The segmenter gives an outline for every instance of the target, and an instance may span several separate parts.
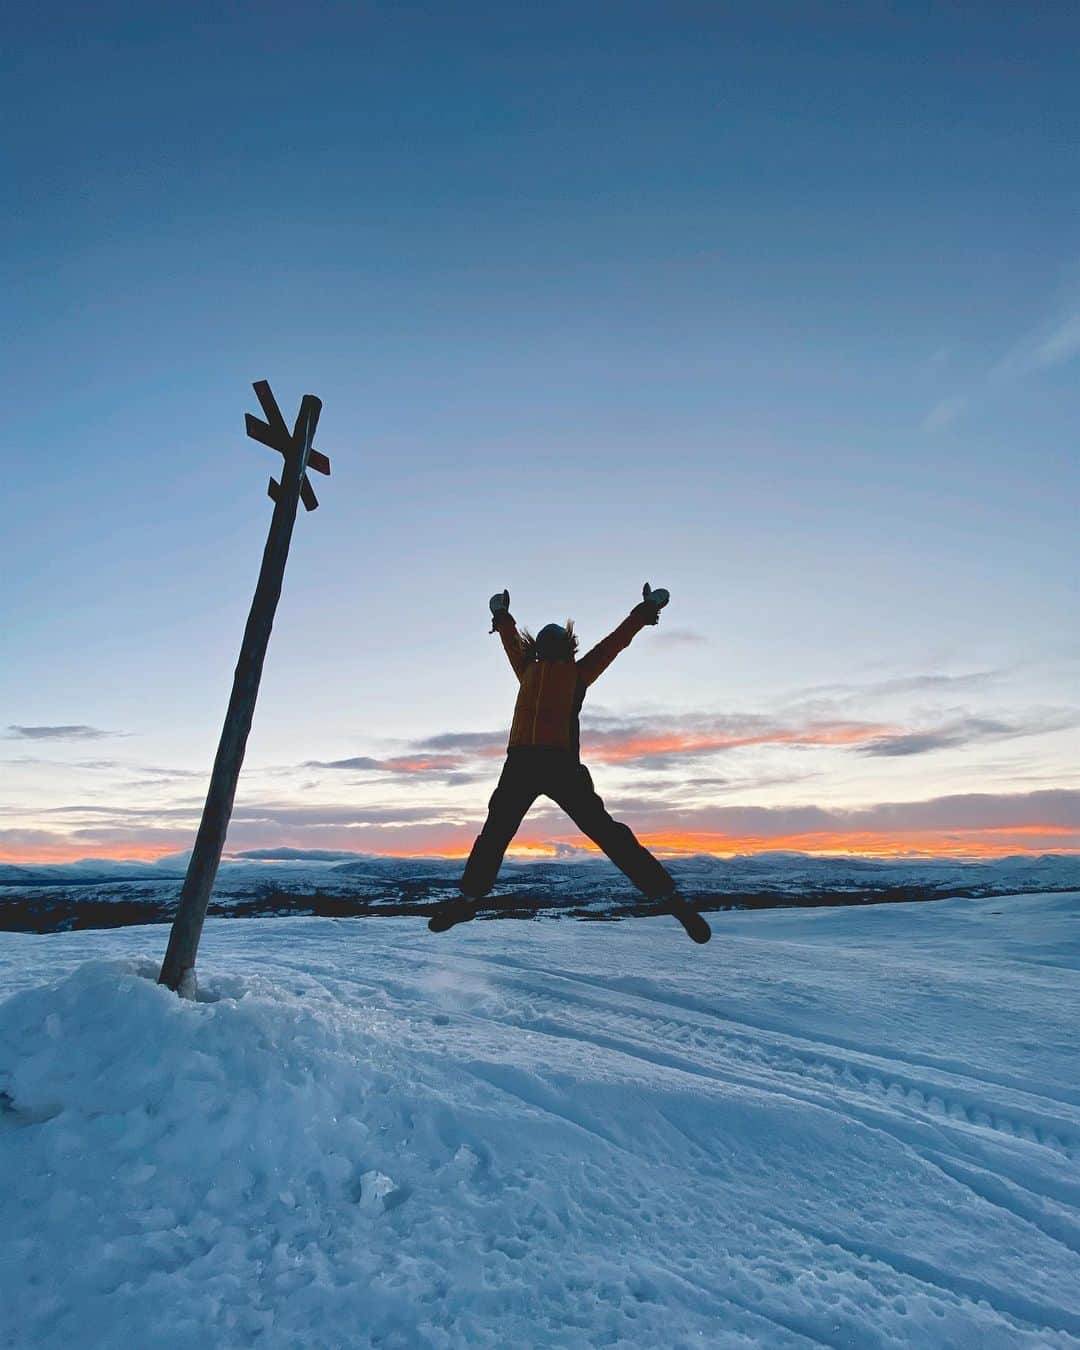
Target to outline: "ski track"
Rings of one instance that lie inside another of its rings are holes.
[[[587,976],[579,972],[551,969],[541,971],[526,962],[503,956],[494,955],[484,959],[484,964],[505,966],[526,973],[532,972],[547,980],[576,983],[625,998],[659,1004],[681,1014],[697,1014],[708,1019],[725,1023],[734,1037],[740,1029],[746,1030],[748,1043],[756,1035],[774,1034],[788,1041],[793,1041],[780,1020],[753,1019],[732,1016],[691,996],[674,996],[661,993],[646,980],[636,977],[628,979]],[[913,1071],[926,1070],[963,1076],[963,1067],[950,1060],[930,1057],[918,1057],[892,1050],[886,1063],[895,1076],[895,1065],[900,1064]],[[857,1042],[842,1038],[829,1038],[820,1034],[813,1044],[820,1058],[821,1047],[866,1058],[866,1054]],[[1025,1091],[1024,1083],[1014,1077],[999,1074],[984,1067],[978,1082]],[[1062,1106],[1080,1105],[1080,1093],[1076,1100],[1049,1098]],[[1074,968],[1061,967],[1071,974]]]
[[[412,1036],[415,1054],[432,1054],[431,1031],[449,1027],[458,1041],[467,1026],[482,1040],[510,1027],[534,1037],[556,1039],[716,1084],[753,1088],[776,1098],[808,1103],[882,1132],[918,1157],[923,1167],[968,1190],[978,1201],[1035,1230],[1073,1256],[1080,1254],[1080,1175],[1071,1167],[1080,1152],[1080,1113],[1070,1102],[1029,1091],[1011,1075],[958,1070],[952,1060],[879,1055],[838,1038],[794,1036],[768,1020],[735,1019],[684,994],[663,993],[642,977],[598,977],[498,952],[458,954],[445,963],[424,942],[401,944],[422,971],[419,979],[382,978],[388,1008],[415,1009],[418,993],[441,973],[466,995],[464,1008],[432,1018],[432,1029]],[[1022,1327],[1037,1335],[1080,1336],[1080,1315],[1022,1295],[1004,1299],[993,1285],[880,1246],[847,1244],[839,1234],[798,1224],[805,1237],[861,1260],[889,1266],[901,1278],[990,1308],[1020,1336]],[[556,1093],[539,1087],[534,1075],[473,1059],[468,1072],[518,1100],[596,1138],[607,1147],[626,1152],[624,1146]],[[808,1344],[835,1344],[803,1323],[773,1318],[776,1324]],[[669,1117],[697,1164],[707,1168],[709,1152]],[[468,1008],[470,975],[480,997]],[[1051,1156],[1050,1177],[1039,1165],[1042,1153]],[[334,977],[320,985],[332,998]],[[987,1165],[986,1148],[993,1154],[993,1171]]]
[[[1027,1091],[1012,1075],[958,1072],[952,1060],[877,1055],[845,1039],[795,1037],[768,1020],[735,1019],[688,996],[662,993],[642,977],[596,977],[503,954],[469,952],[446,968],[470,971],[483,982],[486,1005],[502,1003],[497,1009],[460,1011],[452,1019],[458,1034],[467,1023],[478,1029],[514,1027],[532,1036],[560,1039],[700,1079],[761,1090],[774,1097],[806,1102],[888,1134],[932,1169],[969,1190],[978,1200],[1033,1228],[1074,1255],[1080,1255],[1080,1173],[1054,1168],[1051,1185],[1039,1190],[1039,1170],[1026,1155],[1043,1150],[1070,1165],[1080,1156],[1080,1112],[1068,1101]],[[1005,1321],[1035,1330],[1080,1337],[1080,1316],[1022,1297],[1002,1299],[993,1286],[888,1249],[846,1244],[839,1235],[801,1224],[803,1235],[858,1258],[889,1266],[901,1276],[991,1307]],[[508,1069],[470,1062],[469,1071],[492,1086],[621,1150],[621,1144],[551,1093],[540,1093],[527,1077]],[[423,983],[382,979],[389,1006],[413,1007]],[[831,1344],[804,1326],[781,1320],[776,1323],[811,1344]],[[707,1165],[708,1151],[670,1120],[699,1164]],[[996,1144],[992,1172],[982,1154],[967,1147],[970,1141]],[[433,962],[429,946],[408,944],[425,967]],[[333,979],[322,986],[333,997]]]
[[[759,1039],[741,1032],[715,1031],[701,1022],[612,1008],[576,993],[553,997],[524,980],[507,981],[528,995],[527,1008],[494,1018],[467,1013],[479,1022],[495,1020],[535,1034],[565,1038],[701,1078],[764,1089],[773,1095],[811,1102],[887,1132],[919,1153],[925,1162],[972,1190],[979,1198],[1040,1229],[1048,1237],[1080,1256],[1080,1220],[1047,1195],[1028,1189],[1017,1178],[964,1164],[961,1134],[999,1134],[1058,1153],[1071,1162],[1076,1157],[1080,1116],[1066,1119],[1053,1106],[1041,1110],[1039,1098],[1024,1094],[1027,1110],[1017,1105],[1018,1094],[1010,1092],[1008,1102],[988,1101],[984,1082],[951,1074],[936,1078],[899,1076],[888,1062],[863,1053],[843,1059],[771,1032]],[[1064,1183],[1074,1201],[1080,1203],[1080,1180]],[[994,1304],[989,1290],[969,1281],[976,1295]],[[707,1156],[689,1136],[685,1136],[699,1161]],[[1080,1332],[1080,1319],[1069,1319],[1064,1329]],[[582,1120],[566,1115],[575,1125],[597,1132]],[[487,1081],[500,1083],[500,1074],[489,1071]],[[1053,1313],[1043,1313],[1042,1322],[1053,1324]],[[683,1054],[660,1048],[675,1044]],[[955,1157],[946,1150],[949,1143],[955,1144]]]
[[[919,1156],[924,1164],[970,1190],[979,1200],[1036,1229],[1072,1254],[1080,1256],[1080,1213],[1060,1203],[1061,1192],[1080,1205],[1080,1175],[1074,1170],[1055,1174],[1050,1194],[1032,1187],[1024,1153],[1033,1146],[1072,1164],[1080,1153],[1080,1114],[1070,1103],[1015,1087],[1015,1078],[968,1075],[922,1060],[887,1059],[836,1040],[808,1041],[760,1024],[735,1021],[683,999],[661,996],[621,980],[598,979],[496,954],[468,958],[474,969],[499,973],[496,988],[515,994],[514,1005],[501,1012],[462,1012],[460,1020],[514,1026],[528,1033],[581,1043],[699,1078],[760,1089],[773,1095],[809,1102],[887,1133]],[[1080,1337],[1080,1316],[1019,1296],[1004,1298],[992,1285],[882,1247],[852,1246],[837,1235],[802,1224],[800,1231],[834,1248],[890,1266],[898,1274],[992,1307],[1003,1319],[1038,1329]],[[486,1069],[484,1079],[613,1143],[586,1121],[509,1085],[511,1075]],[[1003,1136],[1007,1151],[997,1150],[997,1172],[975,1165],[964,1146],[966,1135],[978,1140]],[[680,1131],[700,1163],[708,1155],[688,1133]],[[806,1336],[804,1328],[784,1323],[790,1331]],[[404,1002],[411,1002],[408,985],[400,987]]]
[[[412,1093],[390,1114],[402,1143],[426,1132],[449,1157],[468,1149],[476,1163],[461,1190],[465,1206],[497,1218],[484,1241],[486,1255],[538,1297],[551,1283],[551,1239],[568,1234],[604,1255],[588,1280],[562,1265],[554,1304],[536,1305],[532,1344],[547,1346],[851,1347],[855,1350],[999,1350],[1080,1346],[1080,1109],[1065,1082],[1024,1081],[1012,1060],[997,1064],[897,1048],[869,1018],[865,1041],[799,1020],[799,1006],[816,1000],[789,966],[774,1011],[767,986],[756,1005],[728,995],[721,973],[743,944],[828,964],[820,912],[809,912],[814,942],[770,941],[767,917],[756,945],[743,918],[736,941],[725,949],[724,915],[712,916],[717,938],[699,954],[655,920],[643,920],[605,948],[601,925],[476,923],[444,940],[417,936],[413,921],[210,921],[205,959],[241,980],[258,975],[347,1027],[350,1020],[413,1067]],[[406,1347],[509,1343],[481,1333],[486,1298],[493,1318],[508,1316],[505,1293],[485,1285],[468,1324],[443,1311],[448,1287],[425,1253],[412,1262],[424,1326],[349,1343]],[[399,1280],[390,1252],[444,1227],[439,1213],[418,1210],[423,1171],[404,1180],[383,1202],[391,1246],[372,1255],[372,1279]],[[134,932],[52,937],[60,971],[89,956],[136,946]],[[521,1120],[523,1151],[513,1172],[485,1138],[483,1121],[497,1101]],[[50,1122],[49,1111],[21,1112],[15,1102],[0,1112],[0,1136]],[[861,1180],[883,1158],[896,1177],[889,1196],[878,1196]],[[845,924],[860,931],[859,950],[873,950],[875,917],[851,909]],[[210,1241],[168,1258],[177,1272],[212,1258]],[[468,1086],[457,1103],[438,1096],[449,1065]],[[990,999],[998,967],[988,956],[983,984],[956,996]],[[635,1134],[619,1117],[624,1099],[644,1124]],[[250,1246],[251,1261],[270,1261],[261,1238]],[[269,942],[274,926],[288,923],[289,942]],[[566,1155],[563,1171],[546,1171],[544,1157]],[[788,1194],[777,1200],[776,1171],[787,1177]],[[312,1331],[311,1346],[342,1344]],[[256,1336],[231,1345],[287,1343]],[[1008,955],[1009,979],[1026,957]],[[121,1267],[113,1292],[128,1289]],[[1028,1012],[1032,1037],[1042,1013]],[[2,979],[18,961],[4,957]],[[791,1142],[805,1133],[805,1155]]]
[[[749,1064],[796,1092],[813,1079],[832,1094],[854,1088],[869,1096],[888,1098],[891,1111],[901,1107],[918,1116],[940,1117],[1034,1142],[1059,1152],[1072,1161],[1080,1148],[1080,1111],[1068,1118],[1060,1113],[1061,1104],[1013,1090],[1006,1110],[986,1102],[986,1081],[943,1071],[936,1078],[898,1074],[894,1062],[854,1050],[845,1058],[785,1034],[760,1028],[757,1036],[734,1023],[714,1034],[705,1022],[627,1010],[627,1005],[646,1001],[641,995],[625,996],[612,1010],[607,1024],[638,1029],[638,1036],[592,1037],[593,1043],[684,1071],[702,1073],[702,1064],[709,1063],[715,1077],[728,1076],[729,1081],[765,1082],[744,1072]],[[603,1025],[604,1002],[568,992],[557,1000],[524,978],[516,985],[528,998],[529,1011],[509,1014],[502,1021],[530,1030],[581,1039],[581,1018],[588,1018],[592,1025]],[[658,1048],[675,1043],[687,1053],[683,1058]],[[733,1071],[725,1076],[719,1067],[725,1048]],[[551,982],[573,979],[562,972],[544,972]],[[575,1013],[558,1022],[558,1011],[574,1003]],[[550,1010],[547,1020],[535,1011],[543,1006]],[[1029,1101],[1032,1108],[1025,1110],[1022,1101]],[[736,1061],[743,1071],[734,1071]]]
[[[515,976],[503,976],[501,987],[518,995],[517,1003],[500,1014],[463,1013],[460,1018],[518,1027],[527,1032],[581,1041],[657,1065],[704,1077],[756,1087],[848,1111],[881,1127],[897,1119],[930,1123],[944,1138],[966,1129],[1042,1146],[1072,1163],[1080,1153],[1080,1111],[1070,1110],[1069,1104],[953,1072],[898,1073],[896,1062],[860,1050],[838,1055],[828,1042],[824,1046],[769,1029],[759,1029],[683,1008],[681,1016],[651,1013],[646,1005],[657,1001],[638,994],[605,996],[609,987],[549,970],[538,972],[547,987],[541,988],[526,976],[531,968],[514,963]],[[398,989],[402,1003],[409,1004],[416,990],[386,980],[385,990]],[[550,992],[564,983],[584,983],[597,992],[593,997],[570,988]],[[502,964],[498,958],[476,961],[477,967]],[[1080,1176],[1070,1189],[1080,1203]]]

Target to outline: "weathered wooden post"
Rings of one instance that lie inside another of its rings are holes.
[[[319,505],[307,477],[308,468],[329,475],[331,462],[311,446],[322,406],[314,395],[304,395],[291,437],[267,381],[258,381],[253,387],[267,421],[246,414],[246,434],[282,454],[284,462],[280,483],[271,478],[268,491],[275,504],[258,579],[243,638],[226,715],[211,776],[205,805],[158,982],[189,997],[195,996],[195,960],[205,916],[225,842],[276,608],[278,603],[299,500],[311,511]]]

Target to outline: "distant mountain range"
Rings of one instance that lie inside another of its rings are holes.
[[[704,854],[670,861],[669,866],[684,893],[703,909],[873,903],[1080,889],[1080,855],[1021,855],[980,862],[918,859],[886,860],[771,852],[723,859]],[[222,863],[209,912],[234,917],[304,914],[347,916],[428,913],[433,905],[455,893],[462,863],[452,859],[406,859],[331,853],[312,855],[295,850],[264,851],[258,856]],[[173,915],[187,858],[173,858],[154,863],[99,860],[40,866],[0,865],[0,930],[41,932],[168,921]],[[500,917],[522,917],[556,909],[583,918],[612,918],[651,911],[631,885],[605,859],[581,858],[506,863],[488,907]]]

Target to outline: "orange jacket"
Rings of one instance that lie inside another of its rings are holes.
[[[609,634],[580,659],[561,661],[529,659],[515,622],[506,610],[494,618],[494,622],[509,660],[520,681],[508,748],[533,747],[557,748],[580,754],[579,715],[587,689],[643,627],[656,622],[656,609],[642,602]]]

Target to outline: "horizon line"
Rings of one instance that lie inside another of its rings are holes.
[[[792,840],[733,839],[723,848],[685,840],[677,848],[642,836],[642,842],[658,856],[670,861],[705,856],[719,861],[781,853],[809,858],[890,861],[987,862],[1012,857],[1080,857],[1080,846],[1062,845],[1039,848],[1010,843],[941,842],[937,848],[893,841],[873,847],[844,846],[841,841],[799,846]],[[223,854],[222,863],[290,863],[346,862],[350,859],[462,862],[468,855],[468,849],[387,851],[309,848],[282,844],[279,856],[250,856],[254,853],[273,854],[274,847]],[[176,866],[187,866],[183,851],[154,845],[123,855],[67,850],[41,855],[11,855],[0,849],[0,865],[31,868],[57,867],[81,863],[158,865],[173,857],[185,859]],[[520,863],[598,861],[605,857],[601,850],[590,843],[572,844],[573,853],[566,853],[566,843],[544,842],[518,844],[507,850],[506,860]]]

